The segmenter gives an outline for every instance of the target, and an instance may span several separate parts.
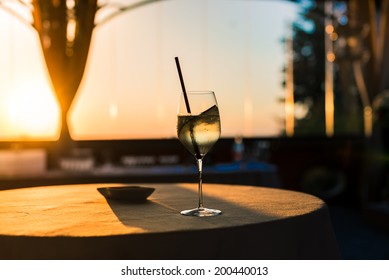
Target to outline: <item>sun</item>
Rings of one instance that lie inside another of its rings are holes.
[[[14,138],[21,138],[24,140],[54,140],[58,138],[59,132],[60,109],[57,101],[54,97],[49,86],[42,83],[40,85],[38,81],[34,81],[30,82],[26,82],[12,89],[8,93],[5,106],[8,119],[7,125]]]

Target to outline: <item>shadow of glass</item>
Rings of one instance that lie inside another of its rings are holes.
[[[176,230],[187,230],[206,229],[222,227],[229,227],[271,220],[278,217],[256,212],[250,209],[223,199],[207,194],[207,188],[205,185],[204,196],[205,206],[222,210],[222,215],[214,217],[188,217],[179,214],[181,210],[195,208],[197,201],[197,189],[193,188],[183,187],[177,184],[167,184],[165,185],[157,186],[155,191],[150,198],[144,203],[131,203],[107,199],[108,204],[121,223],[130,227],[142,228],[146,232],[160,232]],[[182,185],[188,186],[187,183]]]

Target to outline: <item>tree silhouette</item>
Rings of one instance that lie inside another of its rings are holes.
[[[333,71],[334,79],[333,83],[334,95],[334,130],[336,135],[348,134],[362,134],[364,125],[363,114],[363,107],[366,99],[360,90],[355,66],[361,66],[361,62],[366,58],[366,47],[363,41],[364,32],[362,23],[350,24],[348,20],[353,17],[354,11],[350,9],[347,2],[339,1],[333,3],[333,11],[330,15],[325,13],[325,1],[304,1],[299,18],[293,23],[294,87],[294,100],[297,106],[304,108],[306,113],[295,120],[295,136],[314,135],[325,136],[326,131],[325,122],[325,63],[326,59],[325,36],[331,36],[334,48],[334,67]],[[330,34],[326,34],[325,18],[330,18],[333,24],[334,31]],[[359,38],[358,47],[348,45],[352,44],[350,38]]]
[[[324,116],[324,97],[323,93],[324,87],[324,64],[325,56],[323,40],[324,36],[324,10],[322,1],[316,4],[312,3],[302,8],[299,19],[293,23],[293,52],[294,64],[293,68],[294,84],[294,102],[305,108],[306,114],[295,122],[295,135],[324,135],[325,131]]]

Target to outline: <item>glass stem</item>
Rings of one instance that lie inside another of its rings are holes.
[[[198,171],[199,176],[198,191],[198,195],[199,199],[198,204],[198,208],[203,208],[203,202],[202,185],[202,159],[197,159]]]

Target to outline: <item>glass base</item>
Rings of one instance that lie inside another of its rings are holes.
[[[179,213],[183,214],[181,215],[190,216],[207,217],[219,215],[222,213],[220,210],[205,208],[193,208],[195,209],[185,210],[184,210]]]

